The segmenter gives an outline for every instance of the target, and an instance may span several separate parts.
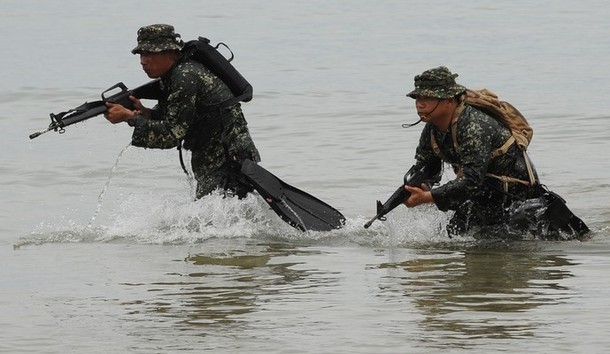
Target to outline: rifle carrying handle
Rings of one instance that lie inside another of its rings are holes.
[[[122,83],[124,82],[120,82],[116,84],[102,92],[101,96],[103,101],[108,101],[108,98],[105,94],[117,88],[121,88],[121,92],[119,93],[124,93],[128,91],[127,87]]]

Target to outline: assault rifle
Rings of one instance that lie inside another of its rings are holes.
[[[377,204],[377,215],[364,225],[364,228],[369,228],[374,221],[378,219],[382,221],[386,220],[385,215],[387,214],[405,201],[410,196],[410,192],[405,189],[405,185],[420,187],[422,183],[438,182],[439,178],[439,175],[441,164],[436,164],[432,165],[426,165],[416,170],[414,165],[404,176],[404,183],[390,196],[386,202],[382,204],[378,199]]]
[[[90,102],[86,102],[76,108],[56,114],[50,112],[51,123],[48,128],[42,131],[31,134],[28,138],[33,139],[43,134],[52,130],[57,131],[61,134],[65,132],[65,127],[88,119],[104,113],[107,109],[106,102],[120,104],[129,109],[134,109],[133,103],[128,96],[133,96],[139,99],[159,99],[161,94],[159,79],[157,79],[131,90],[129,90],[121,81],[101,93],[101,100]],[[119,92],[111,94],[119,88]]]

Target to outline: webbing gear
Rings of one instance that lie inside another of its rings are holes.
[[[508,194],[508,189],[509,183],[519,183],[530,187],[534,187],[538,182],[535,175],[533,166],[528,154],[525,150],[522,150],[523,155],[527,170],[529,179],[527,181],[507,176],[499,176],[488,173],[487,176],[498,179],[502,182],[504,191]],[[508,139],[509,141],[514,140],[512,136]],[[496,157],[492,157],[495,151],[491,153],[492,159]],[[506,143],[503,145],[507,145]],[[513,144],[511,143],[509,146]]]
[[[508,176],[500,176],[489,173],[485,175],[499,180],[502,182],[504,192],[508,193],[508,187],[509,183],[518,183],[522,184],[526,186],[531,186],[529,181],[527,181],[515,178]]]

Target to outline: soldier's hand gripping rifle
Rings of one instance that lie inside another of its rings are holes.
[[[441,164],[432,164],[430,165],[425,165],[420,168],[413,167],[404,175],[404,183],[390,196],[386,202],[382,204],[378,199],[377,204],[377,215],[364,225],[364,228],[369,228],[374,221],[378,219],[382,221],[386,220],[385,215],[387,214],[405,201],[410,196],[410,192],[405,189],[405,185],[416,187],[420,187],[422,183],[437,183],[440,179],[440,170]]]
[[[50,112],[51,123],[48,128],[42,131],[31,134],[28,138],[33,139],[43,134],[52,130],[57,131],[61,134],[65,131],[65,127],[88,119],[104,113],[107,109],[106,102],[120,104],[129,109],[133,109],[134,105],[128,96],[133,96],[139,99],[159,99],[161,95],[159,80],[157,79],[134,89],[129,90],[121,81],[101,93],[102,100],[90,102],[86,102],[76,108],[56,114]],[[111,94],[119,88],[119,92]]]

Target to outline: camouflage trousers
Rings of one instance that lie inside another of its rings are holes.
[[[196,198],[199,199],[219,189],[231,196],[237,196],[241,199],[246,197],[247,194],[253,191],[252,187],[243,177],[236,167],[224,165],[215,170],[206,170],[203,174],[201,169],[195,169],[195,178],[197,182],[196,191]]]
[[[514,201],[539,196],[541,191],[536,187],[529,187],[517,184],[511,186],[508,193],[500,193],[501,185],[497,184],[496,188],[487,187],[481,194],[463,203],[456,209],[454,214],[447,226],[447,232],[450,237],[460,235],[477,228],[482,228],[490,230],[495,229],[501,229],[509,223],[510,219],[509,209]]]
[[[241,162],[244,159],[249,159],[256,162],[260,161],[260,157],[256,148],[250,139],[245,139],[245,143],[231,146],[238,152],[235,156],[240,156],[231,160],[230,161],[221,142],[217,142],[213,147],[206,150],[197,150],[192,152],[191,164],[197,184],[196,191],[196,198],[198,199],[213,192],[217,189],[223,190],[229,194],[243,198],[249,193],[253,191],[253,189],[240,172]]]

